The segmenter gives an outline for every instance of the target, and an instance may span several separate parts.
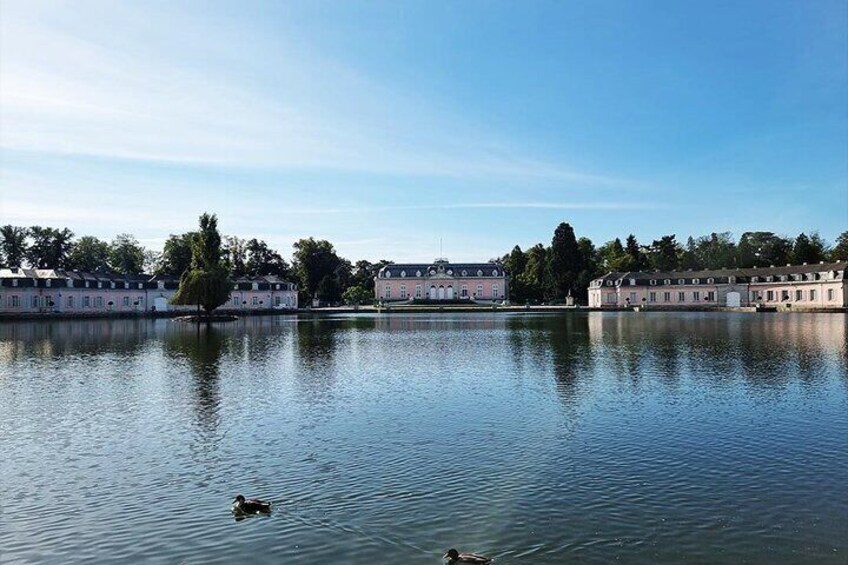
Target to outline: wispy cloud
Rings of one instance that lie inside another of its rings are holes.
[[[0,102],[3,119],[0,147],[52,154],[217,166],[472,178],[508,178],[532,181],[541,179],[594,187],[640,186],[640,182],[610,173],[575,169],[561,162],[530,158],[496,133],[465,122],[461,116],[433,108],[413,94],[390,87],[338,62],[310,54],[281,38],[251,37],[250,30],[235,31],[173,8],[153,16],[171,23],[166,32],[149,30],[148,7],[124,3],[97,10],[85,4],[98,26],[80,26],[79,15],[20,3],[6,5],[0,25]],[[259,50],[272,54],[273,68],[250,57]]]

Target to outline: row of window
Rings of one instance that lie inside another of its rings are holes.
[[[699,278],[692,278],[688,284],[693,285],[697,285],[702,284],[702,280]],[[622,281],[606,280],[606,286],[612,286]],[[705,278],[705,283],[710,285],[715,284],[715,278]],[[681,278],[676,280],[678,285],[683,285],[687,284],[687,279]],[[628,280],[630,286],[637,286],[637,279],[632,278]],[[650,286],[655,286],[659,283],[657,279],[651,279],[649,282]],[[672,284],[672,279],[664,279],[663,284],[667,286]],[[728,280],[729,284],[735,284],[735,277],[730,276]],[[598,285],[600,287],[600,280]]]
[[[31,308],[48,308],[56,306],[51,295],[42,296],[36,295],[31,297]],[[79,302],[79,306],[83,308],[102,308],[104,304],[104,298],[101,296],[94,297],[88,296],[83,296]],[[124,307],[143,305],[144,296],[133,298],[126,296],[121,300]],[[17,308],[21,307],[21,297],[17,295],[11,295],[7,297],[7,306],[13,308]],[[76,308],[78,303],[75,296],[67,296],[65,302],[67,308]],[[105,304],[109,306],[115,306],[114,302],[110,300]]]
[[[668,291],[662,293],[662,303],[668,303],[672,302],[672,295],[676,293],[676,302],[686,302],[686,292],[680,291],[673,293]],[[704,301],[709,302],[713,302],[717,299],[714,291],[708,291],[703,294]],[[628,304],[637,304],[637,292],[631,292],[625,300]],[[648,295],[648,303],[657,303],[658,299],[659,293],[651,291]],[[607,303],[612,304],[616,304],[618,299],[616,293],[607,293]],[[702,298],[702,294],[699,290],[691,293],[693,302],[700,302]]]
[[[273,305],[276,306],[281,306],[284,304],[287,306],[293,306],[294,302],[291,296],[284,297],[280,296],[274,296]],[[230,300],[230,304],[235,307],[243,306],[248,304],[248,302],[237,295],[233,295]],[[259,296],[252,296],[251,299],[250,305],[255,306],[264,306],[264,300],[260,300]]]
[[[765,299],[766,302],[780,301],[782,302],[789,301],[794,298],[795,302],[806,301],[815,302],[818,298],[817,289],[802,290],[804,289],[796,289],[793,291],[788,290],[774,291],[770,290],[766,291],[751,291],[751,300],[755,302],[761,302]],[[835,300],[836,294],[834,289],[827,289],[827,301],[831,301]]]
[[[454,290],[452,284],[445,288],[444,286],[437,287],[434,285],[430,287],[429,294],[429,299],[450,299],[454,298]],[[409,297],[406,285],[401,285],[399,289],[399,295],[400,299],[407,299]],[[419,299],[423,298],[423,289],[422,285],[416,285],[415,290],[415,298]],[[460,297],[464,298],[468,298],[468,285],[462,284],[460,290]],[[388,299],[392,298],[392,289],[390,285],[386,285],[384,289],[384,298]],[[477,285],[474,297],[483,297],[483,284]],[[492,285],[492,297],[500,297],[498,284]]]
[[[776,291],[751,291],[751,302],[763,302],[765,297],[766,302],[782,301],[780,302],[790,301],[794,296],[794,301],[807,301],[814,302],[819,298],[816,289],[803,290],[798,288],[793,292],[788,290]],[[713,302],[717,299],[714,290],[703,293],[704,302]],[[617,293],[607,293],[607,304],[617,304],[618,298]],[[657,303],[660,294],[656,292],[648,292],[648,303]],[[637,304],[637,292],[630,292],[625,301],[630,304]],[[662,303],[672,303],[672,292],[662,292]],[[686,291],[677,291],[676,296],[676,302],[686,302]],[[702,294],[699,290],[691,293],[693,303],[701,301]],[[834,301],[836,297],[835,289],[827,289],[827,301]]]

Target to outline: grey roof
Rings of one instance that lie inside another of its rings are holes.
[[[477,273],[482,270],[482,277],[502,277],[506,274],[506,270],[501,264],[496,262],[474,263],[451,263],[445,260],[439,260],[429,263],[389,264],[381,268],[378,272],[378,277],[384,278],[388,272],[391,278],[400,277],[403,271],[407,277],[416,277],[420,270],[422,278],[428,276],[430,270],[436,270],[443,269],[446,274],[449,270],[453,272],[453,276],[468,276],[475,277],[479,276]],[[491,275],[494,270],[497,270],[497,275]],[[467,275],[462,275],[463,270],[467,272]]]
[[[691,282],[691,278],[705,280],[711,278],[725,283],[727,278],[733,276],[740,282],[747,282],[752,277],[760,277],[829,272],[834,271],[845,273],[848,268],[848,261],[831,263],[819,263],[804,265],[790,265],[779,267],[742,268],[733,268],[710,270],[688,270],[663,272],[659,271],[619,272],[611,272],[594,280],[599,281],[636,279],[638,285],[646,281],[655,280],[659,283],[669,278],[675,285],[680,278]]]

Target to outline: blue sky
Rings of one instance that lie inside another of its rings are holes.
[[[216,212],[224,233],[263,238],[290,257],[292,241],[308,235],[331,240],[345,257],[415,261],[435,258],[442,238],[445,255],[454,260],[483,260],[550,239],[555,225],[564,220],[597,244],[633,232],[645,243],[664,234],[696,235],[766,229],[792,236],[815,229],[831,241],[848,227],[848,1],[680,2],[676,1],[438,2],[46,2],[4,0],[0,9],[0,223],[67,226],[77,233],[109,238],[130,231],[151,248],[159,248],[168,234],[192,230],[201,211]]]

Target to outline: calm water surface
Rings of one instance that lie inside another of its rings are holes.
[[[0,562],[257,562],[437,564],[448,547],[495,555],[498,563],[848,563],[848,358],[845,316],[660,313],[597,313],[560,315],[436,315],[309,319],[285,317],[248,319],[199,331],[171,321],[108,320],[0,323]],[[236,493],[275,500],[273,515],[235,521],[228,508]]]

